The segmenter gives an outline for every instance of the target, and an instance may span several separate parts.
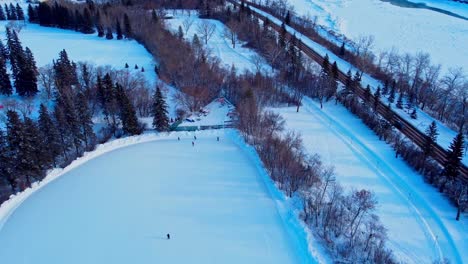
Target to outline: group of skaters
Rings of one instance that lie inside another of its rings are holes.
[[[193,148],[195,146],[195,142],[197,139],[196,135],[194,135],[194,141],[193,139],[192,143]],[[221,137],[217,136],[217,140],[219,143],[220,138]],[[178,139],[179,142],[180,140],[180,136],[179,135],[177,139]]]

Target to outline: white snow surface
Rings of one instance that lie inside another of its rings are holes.
[[[278,191],[267,175],[253,149],[245,145],[236,132],[230,130],[198,132],[195,147],[190,146],[194,133],[150,134],[120,139],[98,146],[97,150],[86,154],[62,170],[54,170],[40,183],[12,198],[0,207],[0,255],[4,263],[81,263],[317,263],[308,250],[308,236],[282,193]],[[166,240],[166,233],[171,233],[171,240]],[[221,136],[221,140],[217,143],[216,136]]]
[[[230,69],[234,65],[238,73],[241,73],[245,71],[256,72],[257,70],[257,64],[255,61],[254,57],[256,53],[250,49],[242,46],[246,44],[239,40],[236,41],[235,49],[232,47],[231,42],[225,35],[224,33],[227,28],[224,24],[217,20],[209,19],[201,19],[196,15],[193,14],[190,16],[183,12],[175,12],[174,18],[166,20],[169,27],[175,32],[177,32],[178,28],[183,25],[183,21],[188,18],[194,21],[188,32],[184,37],[187,41],[191,41],[196,33],[202,43],[203,41],[201,35],[198,31],[198,28],[202,23],[207,22],[215,26],[215,30],[206,47],[213,57],[214,56],[220,59],[222,64],[226,69]],[[258,64],[261,71],[267,73],[272,71],[272,69],[264,60],[260,60]]]
[[[437,138],[438,144],[446,148],[450,145],[457,133],[449,127],[433,118],[426,113],[417,108],[418,114],[418,119],[412,119],[408,113],[398,109],[393,105],[393,109],[396,109],[400,116],[417,127],[421,131],[425,131],[432,121],[436,121],[439,134]],[[349,69],[353,75],[358,69],[352,65],[331,52],[319,44],[311,40],[289,26],[285,26],[289,33],[290,32],[296,35],[298,39],[302,40],[306,45],[310,47],[322,56],[328,55],[331,62],[337,62],[338,68],[345,72]],[[374,92],[378,86],[383,87],[383,84],[379,81],[366,74],[363,73],[361,83],[364,87],[369,85]],[[265,12],[256,8],[252,7],[250,8],[269,18],[274,23],[281,25],[281,21]],[[463,163],[468,166],[468,157],[466,154],[463,158]],[[381,98],[384,102],[388,103],[386,98]]]
[[[444,196],[431,186],[424,182],[422,176],[413,170],[400,159],[395,158],[395,153],[389,145],[382,141],[357,118],[341,105],[336,105],[332,102],[325,104],[322,111],[318,103],[306,97],[303,101],[303,106],[298,114],[295,107],[272,109],[282,115],[286,121],[286,127],[301,133],[306,150],[311,154],[320,153],[324,162],[335,166],[338,182],[348,189],[369,189],[375,193],[379,203],[377,213],[383,224],[388,230],[389,242],[388,246],[393,250],[398,259],[407,263],[430,263],[434,260],[446,257],[453,263],[462,263],[468,259],[468,223],[466,214],[462,216],[460,222],[455,221],[456,210]]]
[[[420,51],[430,53],[433,63],[443,65],[444,72],[450,67],[462,67],[468,71],[468,51],[465,46],[468,41],[468,21],[430,10],[413,8],[404,8],[379,0],[287,0],[292,4],[299,15],[306,15],[317,16],[319,23],[354,40],[360,36],[375,35],[375,51],[390,50],[393,46],[402,53],[415,54]],[[456,7],[464,13],[468,13],[468,5]],[[424,2],[448,2],[446,1],[433,1],[428,0]],[[422,2],[417,0],[411,2]]]
[[[189,126],[207,126],[224,125],[228,121],[232,120],[229,114],[235,111],[235,107],[223,98],[218,98],[203,108],[204,113],[200,112],[192,114],[179,125],[180,127]],[[194,122],[187,121],[187,119],[193,120]]]
[[[152,55],[141,45],[134,40],[109,40],[97,37],[97,34],[85,34],[69,30],[47,27],[42,27],[36,24],[25,23],[23,27],[18,35],[23,47],[29,47],[33,53],[38,67],[44,66],[48,64],[52,64],[52,61],[58,59],[59,52],[64,49],[67,51],[70,59],[76,62],[89,62],[97,66],[109,66],[117,70],[121,70],[125,69],[125,63],[128,63],[131,71],[140,71],[141,67],[145,68],[144,75],[148,81],[153,82],[157,79],[154,70],[154,64]],[[0,22],[0,32],[1,36],[5,36],[5,26],[8,22]],[[139,65],[139,70],[133,70],[135,65]]]

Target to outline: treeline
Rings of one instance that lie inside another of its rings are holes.
[[[13,5],[11,2],[9,5],[5,3],[4,6],[0,5],[0,21],[9,20],[15,20],[24,21],[25,19],[24,13],[23,10],[19,4]]]
[[[6,27],[7,46],[5,46],[0,39],[0,94],[9,96],[13,94],[13,84],[12,86],[10,75],[7,70],[7,62],[9,62],[16,92],[19,96],[29,97],[33,96],[38,92],[37,81],[37,77],[38,71],[34,57],[29,47],[23,48],[21,43],[15,30],[8,27]]]

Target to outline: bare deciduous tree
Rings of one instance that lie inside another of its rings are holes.
[[[195,20],[193,17],[189,16],[185,18],[182,23],[183,29],[184,27],[185,35],[189,34],[188,33],[188,32],[193,24]]]
[[[205,21],[203,21],[197,25],[197,31],[200,35],[204,41],[206,45],[211,38],[215,31],[216,27],[213,23],[209,22],[204,20]]]

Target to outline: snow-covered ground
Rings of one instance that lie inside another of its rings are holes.
[[[354,188],[358,189],[362,188],[369,189],[376,194],[379,204],[377,212],[388,231],[390,245],[399,259],[407,263],[429,263],[441,257],[447,257],[453,263],[462,263],[468,259],[468,238],[468,223],[465,214],[459,222],[455,221],[456,209],[435,189],[423,181],[422,177],[406,165],[404,161],[395,158],[395,154],[391,147],[382,141],[359,120],[343,107],[332,102],[325,105],[322,111],[319,104],[308,98],[304,98],[301,110],[298,114],[295,107],[274,109],[285,118],[287,128],[300,132],[307,150],[311,153],[319,153],[325,162],[335,166],[338,181],[348,189]]]
[[[297,219],[289,212],[282,196],[267,177],[258,160],[233,131],[208,131],[197,133],[196,145],[192,148],[193,133],[176,133],[165,135],[150,134],[117,140],[100,146],[96,151],[87,154],[62,171],[52,173],[49,183],[29,190],[29,198],[21,194],[0,208],[0,255],[3,263],[155,263],[317,263],[308,252],[305,233],[294,229],[299,226]],[[171,240],[166,239],[166,233],[171,233]],[[215,141],[219,134],[222,140]]]
[[[215,30],[208,42],[207,48],[211,53],[211,55],[215,56],[221,60],[222,64],[229,70],[234,65],[239,73],[246,71],[256,72],[258,66],[261,71],[267,73],[272,71],[270,66],[269,66],[262,60],[258,61],[260,58],[250,49],[243,47],[243,43],[237,39],[235,48],[231,45],[231,41],[225,35],[225,31],[227,28],[224,24],[217,20],[207,19],[200,19],[197,15],[193,14],[190,16],[185,13],[177,12],[172,19],[166,20],[170,28],[176,33],[179,27],[183,25],[184,20],[189,19],[193,19],[193,23],[188,32],[184,37],[187,41],[191,41],[196,33],[202,43],[201,34],[198,29],[202,23],[209,23],[215,26]],[[184,31],[186,28],[182,27]]]
[[[437,139],[438,144],[444,147],[448,147],[457,133],[445,125],[418,109],[418,119],[412,119],[409,114],[397,109],[397,112],[405,119],[417,127],[421,131],[425,131],[430,123],[434,120],[437,123],[439,135]],[[302,40],[305,44],[313,49],[322,56],[328,55],[331,62],[337,62],[338,68],[345,72],[350,70],[353,75],[358,69],[352,65],[331,52],[324,47],[304,36],[297,31],[286,25],[286,29],[290,32],[296,35],[298,39]],[[369,85],[374,92],[378,86],[383,87],[383,84],[379,81],[366,74],[363,73],[361,83],[364,87]],[[281,21],[265,12],[253,7],[250,8],[269,18],[274,23],[281,25]],[[468,157],[465,155],[463,159],[464,164],[468,165]],[[381,98],[384,102],[388,103],[386,98]],[[395,108],[393,104],[393,110]]]
[[[60,51],[65,49],[72,61],[89,62],[97,66],[109,66],[117,70],[124,70],[127,62],[131,71],[140,71],[143,66],[145,69],[144,75],[148,81],[154,82],[156,79],[156,75],[154,71],[154,63],[152,55],[141,45],[133,40],[108,40],[104,38],[100,38],[95,34],[88,35],[73,31],[47,27],[42,27],[36,24],[25,23],[23,27],[18,35],[22,43],[23,47],[29,47],[33,53],[38,67],[44,66],[48,64],[52,64],[52,61],[57,59]],[[0,22],[0,32],[1,36],[5,36],[5,26],[8,22]],[[132,69],[138,64],[139,70]]]
[[[430,53],[433,63],[442,64],[444,71],[451,67],[462,67],[468,71],[468,51],[465,46],[468,41],[468,21],[426,9],[404,8],[379,0],[289,0],[298,14],[305,15],[318,16],[319,23],[354,40],[360,36],[375,35],[375,51],[390,50],[393,46],[402,53],[415,54],[420,51]],[[468,14],[468,5],[457,4],[457,9],[464,10]],[[449,2],[447,1],[429,1],[425,2]],[[422,2],[417,0],[412,2]],[[455,7],[455,3],[450,5]]]
[[[186,118],[179,126],[180,127],[189,126],[187,127],[196,126],[210,126],[225,125],[227,122],[232,121],[231,115],[235,112],[235,107],[223,98],[218,98],[203,108],[203,112],[194,113]]]

